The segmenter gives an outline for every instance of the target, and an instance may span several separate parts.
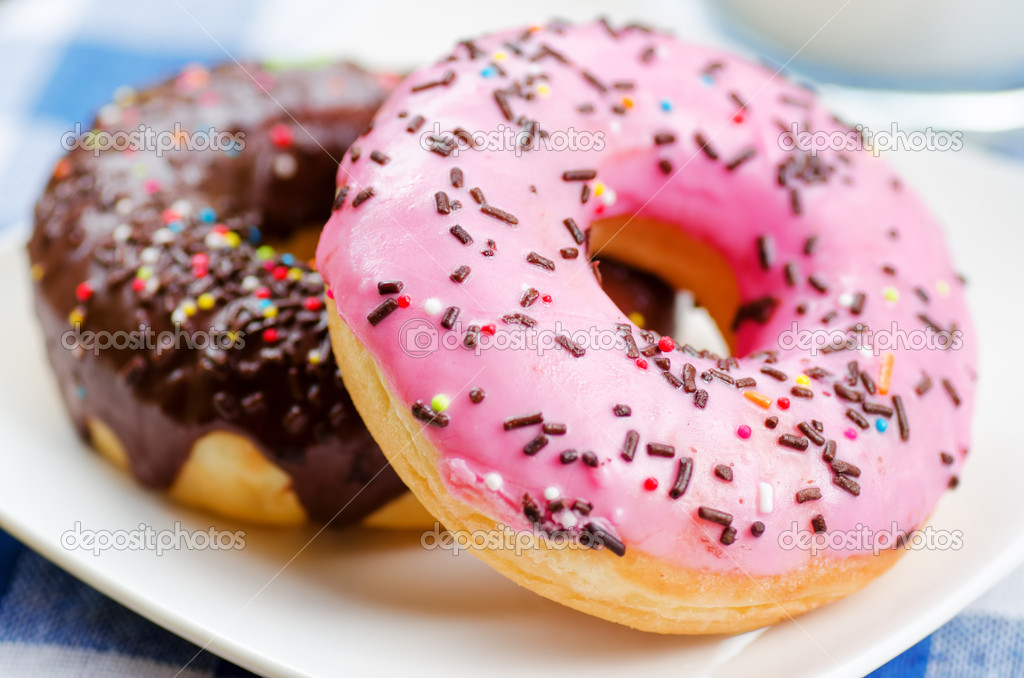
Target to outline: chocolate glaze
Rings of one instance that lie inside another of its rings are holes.
[[[118,108],[117,123],[103,125],[109,106],[93,129],[132,130],[142,123],[155,131],[207,129],[244,134],[244,148],[237,152],[139,149],[131,152],[76,149],[62,159],[39,202],[29,252],[36,281],[36,307],[46,335],[47,351],[72,417],[83,434],[88,416],[103,420],[124,443],[133,474],[146,486],[165,489],[173,483],[193,443],[207,432],[226,429],[249,437],[265,456],[289,474],[300,501],[313,519],[328,520],[345,506],[336,523],[354,523],[404,490],[359,418],[341,382],[327,336],[322,282],[306,263],[276,253],[265,261],[256,248],[267,240],[287,237],[306,225],[322,223],[329,214],[338,159],[367,125],[391,82],[346,64],[272,73],[256,65],[224,66],[211,71],[193,67]],[[171,314],[204,293],[214,294],[215,306],[182,318],[180,328],[188,332],[211,329],[239,331],[244,348],[86,351],[65,349],[72,311],[82,313],[81,330],[132,331],[146,326],[156,333],[176,328]],[[160,288],[136,290],[139,267],[148,267]],[[266,288],[277,317],[265,317],[258,288]],[[240,238],[233,248],[210,231],[226,229]],[[201,209],[214,209],[217,220],[207,224]],[[208,266],[195,268],[194,255],[208,256]],[[92,294],[75,297],[84,281]],[[278,336],[271,342],[264,331],[272,328]]]
[[[35,228],[28,248],[33,267],[37,313],[44,329],[47,351],[69,412],[84,437],[87,417],[105,422],[124,444],[134,476],[146,486],[166,489],[174,482],[194,442],[211,431],[230,431],[248,437],[264,455],[289,475],[296,493],[311,519],[355,523],[404,490],[360,419],[342,383],[327,335],[322,282],[304,261],[290,262],[282,252],[263,258],[259,245],[287,238],[330,215],[338,160],[367,126],[391,82],[346,64],[274,73],[250,63],[207,70],[193,68],[119,106],[117,123],[94,122],[94,129],[112,132],[146,125],[155,131],[207,129],[245,135],[240,152],[138,149],[130,152],[75,149],[59,163],[36,207]],[[171,330],[239,332],[244,348],[108,349],[97,352],[68,348],[72,312],[81,313],[81,331],[130,332],[149,327],[154,334]],[[640,311],[659,334],[672,331],[672,290],[657,278],[610,260],[600,263],[606,290],[625,312]],[[214,307],[181,317],[180,310],[206,292],[215,296]],[[158,289],[135,289],[143,266],[159,284]],[[215,230],[238,234],[237,246],[220,246]],[[264,317],[262,289],[277,317]],[[205,221],[202,208],[212,208],[217,219]],[[92,289],[85,300],[78,295],[84,282]],[[279,267],[297,277],[274,278]],[[209,258],[197,272],[195,256]],[[370,162],[370,148],[360,161]],[[268,341],[268,328],[278,336]]]

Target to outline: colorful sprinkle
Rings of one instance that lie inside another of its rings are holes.
[[[888,395],[891,380],[894,361],[894,354],[891,352],[886,352],[882,357],[882,362],[879,369],[879,377],[877,381],[877,387],[879,395]]]
[[[845,437],[851,440],[857,440],[858,434],[856,430],[852,428],[847,428],[844,432]]]
[[[752,431],[748,425],[740,425],[737,430],[737,435],[742,439],[750,439]]]
[[[653,491],[657,489],[659,485],[658,480],[653,477],[649,477],[644,480],[643,488],[648,491]]]
[[[875,426],[878,432],[884,433],[888,427],[888,422],[883,418],[878,418],[875,422]]]
[[[785,397],[781,397],[777,400],[777,404],[780,410],[788,410],[790,406],[790,400]]]
[[[444,394],[436,394],[431,400],[431,408],[436,412],[442,412],[448,409],[450,405],[450,398]]]
[[[772,399],[764,394],[754,391],[748,391],[744,391],[744,396],[749,400],[763,408],[768,409],[772,403]]]

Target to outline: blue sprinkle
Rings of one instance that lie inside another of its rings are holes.
[[[295,261],[295,257],[289,253],[285,253],[280,256],[281,263],[287,266],[292,266]]]
[[[255,226],[250,226],[248,238],[251,244],[258,244],[261,239],[261,233],[259,229]]]
[[[84,399],[86,396],[87,391],[86,391],[85,387],[79,386],[76,390],[76,395],[78,399]]]
[[[705,85],[710,86],[714,84],[714,77],[710,74],[706,73],[701,75],[701,80]]]
[[[217,218],[217,213],[213,208],[209,207],[205,207],[200,210],[198,215],[200,220],[204,223],[214,223]]]
[[[662,99],[660,102],[660,106],[663,111],[668,112],[672,110],[672,102],[666,99]]]
[[[486,78],[489,78],[495,76],[497,72],[492,66],[487,66],[481,71],[481,75]]]
[[[260,308],[260,309],[264,309],[270,306],[273,303],[268,299],[261,299],[258,304]]]
[[[876,429],[880,432],[885,432],[888,427],[888,422],[882,418],[878,418],[875,423]]]
[[[167,228],[171,231],[175,233],[181,233],[184,229],[184,223],[178,219],[167,224]]]

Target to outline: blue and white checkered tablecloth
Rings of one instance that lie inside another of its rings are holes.
[[[191,62],[213,63],[225,60],[227,52],[237,57],[256,56],[265,49],[267,25],[287,21],[290,3],[279,0],[170,0],[166,2],[111,0],[0,0],[0,242],[25,237],[33,203],[61,152],[60,137],[78,122],[87,123],[96,109],[110,99],[116,86],[157,81]],[[67,574],[0,531],[0,676],[121,676],[139,678],[182,676],[248,676],[252,674],[198,648],[126,609]],[[1017,572],[945,626],[872,674],[881,678],[912,676],[1024,676],[1024,570]]]

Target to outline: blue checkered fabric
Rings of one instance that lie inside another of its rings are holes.
[[[130,2],[119,0],[0,0],[0,241],[26,238],[33,203],[61,154],[60,137],[77,123],[87,124],[118,86],[159,81],[189,63],[216,63],[226,59],[225,50],[237,58],[254,56],[253,19],[269,4],[288,4],[280,0],[185,0],[157,3]],[[179,638],[121,606],[67,574],[0,531],[0,675],[13,678],[25,676],[205,677],[253,675]],[[1024,675],[1024,572],[1018,572],[987,596],[933,634],[870,675],[878,678],[1015,676]]]

